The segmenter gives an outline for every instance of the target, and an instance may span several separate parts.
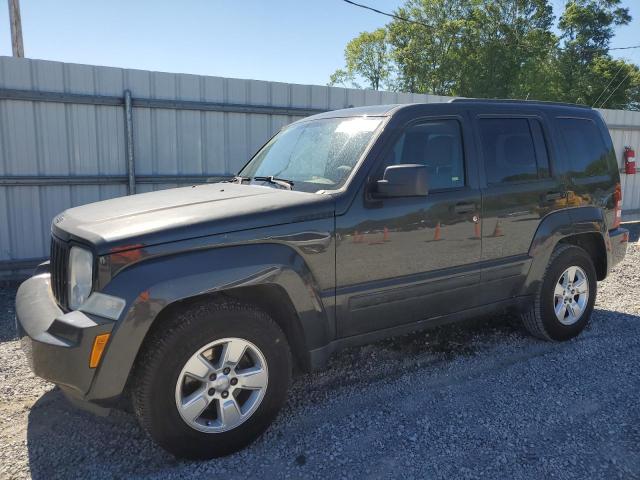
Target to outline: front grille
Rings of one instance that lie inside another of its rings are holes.
[[[51,285],[54,296],[60,306],[66,309],[68,301],[68,290],[67,286],[68,272],[69,249],[69,245],[52,235],[51,238],[50,259],[51,273]]]

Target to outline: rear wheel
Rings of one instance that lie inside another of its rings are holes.
[[[581,248],[570,244],[561,244],[554,250],[537,293],[533,306],[523,314],[523,322],[528,331],[535,336],[542,339],[560,341],[567,340],[576,336],[585,328],[590,318],[595,301],[597,285],[595,268],[591,259],[587,252]]]
[[[195,458],[210,458],[229,454],[247,445],[259,436],[270,424],[285,401],[291,374],[291,358],[289,348],[282,331],[266,313],[252,306],[231,302],[199,305],[181,313],[157,330],[146,344],[138,362],[132,387],[134,410],[142,425],[157,443],[178,457]]]

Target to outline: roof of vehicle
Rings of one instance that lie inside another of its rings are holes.
[[[543,106],[566,107],[585,109],[592,109],[589,106],[571,103],[555,102],[549,101],[533,100],[511,99],[494,99],[472,98],[467,98],[462,97],[458,98],[453,98],[447,103],[463,103],[476,104],[499,105],[534,106]]]
[[[304,118],[303,120],[343,117],[366,116],[387,116],[395,109],[401,106],[401,104],[390,104],[386,105],[377,105],[357,107],[328,111]]]
[[[453,98],[448,103],[419,103],[397,104],[378,105],[349,108],[324,112],[299,120],[301,122],[311,120],[360,116],[389,116],[401,111],[414,110],[419,114],[426,110],[433,110],[441,112],[455,108],[465,104],[472,108],[483,108],[494,109],[503,107],[511,110],[520,108],[524,110],[539,109],[554,109],[566,112],[572,111],[583,114],[588,111],[593,112],[594,110],[587,106],[575,104],[532,100],[490,99],[464,98]]]

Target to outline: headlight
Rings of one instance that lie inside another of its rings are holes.
[[[69,308],[74,310],[81,306],[87,299],[91,293],[93,276],[93,257],[91,252],[82,248],[76,247],[72,247],[70,251],[69,262],[69,280],[68,284],[69,292]]]

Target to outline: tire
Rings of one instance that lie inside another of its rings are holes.
[[[198,304],[180,313],[160,326],[145,343],[137,361],[131,388],[133,409],[141,425],[159,445],[177,457],[195,459],[208,459],[233,453],[254,441],[270,425],[285,402],[291,375],[291,353],[283,332],[268,314],[253,306],[230,301]],[[244,346],[244,353],[237,363],[224,363],[232,367],[228,373],[223,373],[223,352],[231,352],[227,357],[232,357],[241,350],[238,345]],[[252,382],[260,385],[257,389],[245,390],[241,387]],[[194,413],[208,401],[208,405],[197,417]],[[253,371],[261,373],[248,381]],[[247,417],[240,420],[243,410]],[[212,375],[209,367],[218,372]],[[215,345],[207,350],[207,345]]]
[[[587,252],[581,248],[570,244],[559,244],[552,254],[532,306],[529,310],[522,314],[522,319],[525,327],[533,336],[550,341],[565,341],[575,337],[587,326],[593,310],[597,291],[596,271],[591,258]],[[575,275],[569,285],[580,287],[573,291],[583,290],[585,284],[588,288],[586,297],[580,297],[583,293],[573,297],[569,288],[565,289],[566,280],[575,270]],[[579,311],[576,307],[581,298],[583,299],[580,315],[572,315],[573,311]],[[567,299],[564,314],[560,303]],[[585,283],[580,282],[580,277],[584,277]],[[560,296],[564,290],[567,296]],[[555,313],[558,305],[558,314]],[[565,317],[561,321],[559,317]],[[567,309],[566,305],[572,306]]]

